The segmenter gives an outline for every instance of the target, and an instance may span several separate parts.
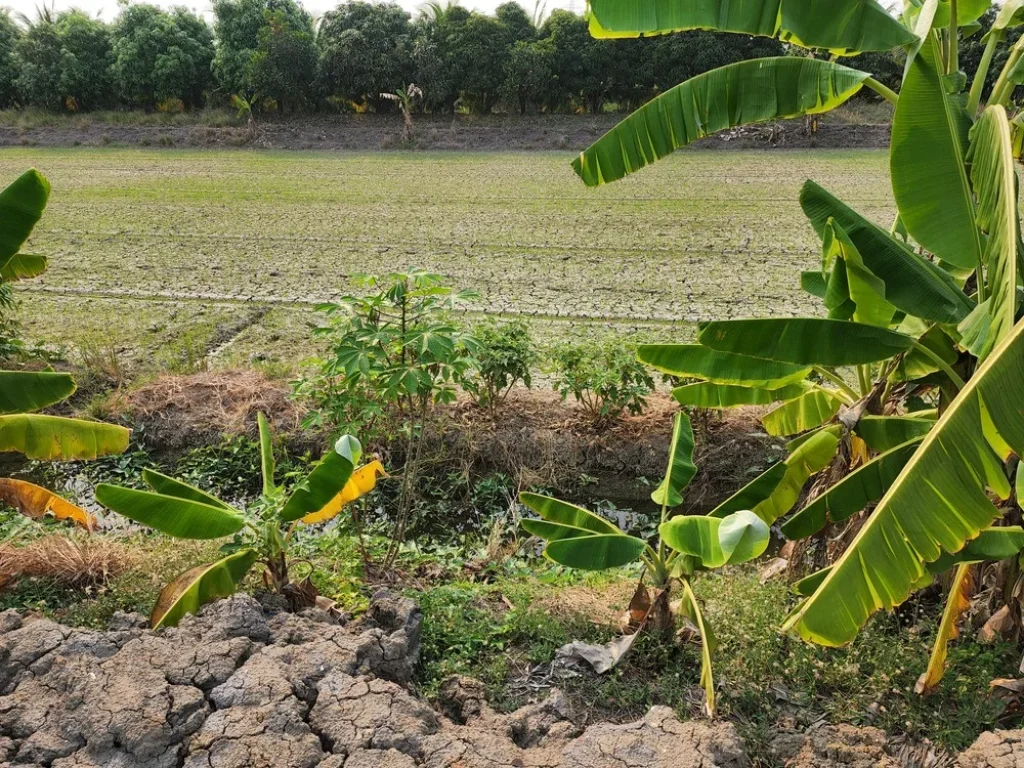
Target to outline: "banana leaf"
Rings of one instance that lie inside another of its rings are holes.
[[[844,321],[815,318],[766,318],[746,320],[717,321],[704,324],[699,335],[699,342],[716,350],[807,366],[848,366],[881,361],[910,349],[914,343],[914,338],[887,329]]]
[[[0,230],[0,264],[7,264],[9,258],[17,254],[39,220],[46,206],[50,191],[50,183],[37,171],[33,169],[25,172],[0,193],[0,221],[4,222]]]
[[[976,538],[972,540],[961,550],[954,554],[944,553],[935,561],[928,564],[928,571],[933,574],[943,573],[955,566],[990,561],[998,561],[1018,555],[1024,547],[1024,529],[1019,526],[1000,526],[987,528]]]
[[[8,282],[14,282],[36,277],[46,271],[49,262],[44,256],[28,254],[15,254],[4,259],[0,257],[0,280]]]
[[[844,231],[856,248],[865,266],[885,284],[885,299],[897,308],[910,315],[934,322],[953,324],[960,322],[973,309],[973,304],[946,271],[918,255],[879,227],[866,219],[813,181],[807,181],[800,192],[801,207],[819,236],[824,238],[829,219],[833,219]]]
[[[722,518],[741,510],[752,509],[769,497],[778,487],[785,477],[789,468],[785,462],[778,462],[720,504],[708,514],[712,517]]]
[[[195,614],[203,605],[216,599],[232,595],[259,557],[253,549],[243,549],[216,562],[195,567],[178,576],[160,592],[151,616],[151,625],[154,629],[176,626],[186,614]]]
[[[753,405],[769,405],[776,402],[784,402],[800,396],[808,391],[806,386],[797,383],[772,390],[744,386],[717,384],[709,382],[698,382],[673,389],[672,396],[683,406],[718,410]]]
[[[294,521],[321,510],[339,493],[344,489],[350,478],[361,453],[361,446],[353,436],[345,435],[338,440],[333,450],[327,453],[314,468],[293,490],[291,495],[279,514],[280,519],[285,522]]]
[[[11,414],[35,411],[62,401],[75,392],[76,384],[70,374],[47,371],[0,371],[0,414]]]
[[[257,412],[257,418],[261,459],[262,489],[263,494],[269,496],[277,489],[274,480],[275,468],[275,461],[273,451],[273,436],[267,418],[263,412]]]
[[[826,112],[844,103],[860,90],[868,74],[826,60],[792,57],[774,57],[740,62],[706,72],[669,89],[634,112],[580,154],[573,164],[575,171],[589,187],[618,180],[699,139],[725,129],[765,121]]]
[[[803,380],[810,371],[809,367],[792,365],[746,356],[719,352],[698,344],[664,344],[660,345],[642,345],[638,347],[637,356],[640,361],[666,374],[682,378],[698,378],[714,383],[768,389],[774,389]]]
[[[1002,4],[993,23],[990,33],[1000,33],[1011,27],[1024,24],[1024,0],[1005,0]]]
[[[740,564],[757,558],[766,550],[770,537],[769,526],[760,518],[748,510],[742,510],[721,518],[706,516],[679,516],[659,525],[659,532],[665,544],[680,553],[696,558],[701,567],[708,569],[718,568],[728,564]]]
[[[836,394],[830,390],[814,389],[788,402],[781,404],[763,416],[761,422],[768,434],[775,436],[785,436],[797,434],[820,426],[834,417],[843,403]]]
[[[145,469],[142,474],[144,482],[158,494],[174,497],[185,500],[222,508],[236,514],[236,510],[232,507],[218,498],[199,489],[151,469]]]
[[[1017,184],[1008,116],[1003,106],[995,105],[985,109],[972,131],[969,158],[971,180],[978,200],[977,224],[987,236],[984,258],[987,269],[987,280],[991,295],[988,300],[989,327],[977,356],[983,360],[998,341],[1010,333],[1015,323],[1018,280],[1018,244],[1021,240],[1017,196]]]
[[[1018,526],[990,527],[981,532],[978,537],[968,542],[962,550],[955,554],[943,553],[938,560],[927,564],[927,572],[922,582],[930,582],[932,576],[946,572],[955,566],[990,561],[997,561],[1016,556],[1024,547],[1024,529]],[[807,597],[815,593],[831,570],[830,566],[813,573],[793,583],[792,588],[795,593]]]
[[[519,498],[521,502],[541,516],[541,520],[525,519],[520,522],[524,530],[543,539],[548,542],[544,552],[548,558],[565,566],[585,570],[601,570],[621,566],[636,561],[647,547],[646,543],[640,539],[625,534],[613,524],[583,508],[546,496],[530,493],[522,493]]]
[[[884,453],[917,438],[926,435],[936,424],[936,419],[914,416],[863,416],[854,428],[855,433],[875,452]]]
[[[245,526],[245,520],[239,512],[219,504],[208,504],[186,498],[104,484],[99,484],[96,489],[96,499],[98,503],[134,521],[176,538],[202,540],[222,538],[238,532]]]
[[[897,312],[896,308],[886,300],[886,284],[866,267],[859,252],[845,231],[834,219],[829,219],[825,226],[823,242],[823,264],[826,270],[830,264],[832,269],[823,300],[831,318],[888,328]]]
[[[362,497],[374,489],[378,477],[388,477],[380,461],[375,460],[355,470],[344,487],[325,507],[318,511],[305,516],[301,519],[304,524],[314,524],[327,521],[337,516],[346,505]]]
[[[949,641],[956,638],[959,634],[957,624],[960,619],[970,608],[974,585],[970,565],[965,564],[959,566],[953,579],[933,648],[926,671],[919,677],[915,684],[915,693],[922,695],[933,692],[941,680],[945,672]]]
[[[808,440],[823,432],[827,432],[838,438],[842,435],[843,429],[842,424],[829,424],[810,431],[786,442],[786,452],[791,453]]]
[[[939,371],[939,368],[931,358],[915,348],[904,356],[893,375],[893,380],[900,381],[910,381],[926,377]],[[924,331],[918,338],[919,343],[933,352],[950,367],[957,362],[959,355],[955,342],[941,326],[936,325]],[[908,326],[911,322],[905,321],[901,330]]]
[[[828,276],[817,270],[801,271],[801,289],[813,296],[820,299],[824,299],[827,292],[827,288]]]
[[[670,443],[668,465],[662,482],[651,495],[652,501],[656,504],[670,508],[680,506],[683,501],[683,490],[687,487],[697,471],[697,466],[693,463],[694,437],[689,417],[682,411],[675,413],[672,438]]]
[[[769,525],[789,513],[798,500],[808,479],[829,465],[833,459],[840,439],[829,431],[821,431],[803,443],[784,461],[787,471],[777,486],[769,496],[752,508],[753,512]]]
[[[743,3],[732,0],[690,0],[686,2],[671,0],[590,0],[590,31],[595,38],[633,38],[697,29],[731,32],[756,36],[774,37],[809,48],[822,48],[845,56],[866,51],[884,51],[913,42],[915,37],[874,0],[747,0]]]
[[[130,430],[114,425],[69,418],[34,414],[0,415],[0,452],[16,452],[24,454],[29,459],[50,461],[57,460],[85,460],[123,452],[129,446]]]
[[[828,522],[840,522],[863,510],[868,504],[881,498],[892,484],[921,443],[924,437],[918,437],[907,443],[881,454],[852,472],[816,498],[789,519],[781,528],[783,535],[792,540],[806,538],[823,529]]]
[[[1005,444],[1018,455],[1024,454],[1024,410],[1019,397],[1014,397],[1024,379],[1024,320],[994,350],[932,428],[921,445],[817,591],[786,620],[785,629],[817,643],[834,646],[850,642],[874,611],[893,608],[904,600],[927,571],[926,564],[939,559],[943,552],[956,554],[1001,515],[988,494],[1007,499],[1011,491],[998,448]]]
[[[905,77],[893,120],[890,155],[890,169],[893,192],[901,219],[910,235],[925,248],[943,260],[958,267],[973,269],[983,262],[982,236],[977,227],[973,195],[965,166],[970,120],[957,96],[950,93],[944,76],[939,69],[938,45],[933,33],[928,35],[919,53],[913,60]]]
[[[957,0],[957,22],[959,27],[971,27],[992,5],[991,0]],[[944,28],[948,27],[950,16],[950,0],[939,0],[933,24],[933,28]]]
[[[66,500],[47,489],[26,481],[12,478],[0,478],[0,502],[15,509],[21,514],[34,519],[39,519],[50,513],[56,520],[69,520],[90,531],[95,526],[95,519],[84,509]]]

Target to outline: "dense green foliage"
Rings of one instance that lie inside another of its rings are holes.
[[[118,98],[125,104],[136,107],[148,108],[171,99],[180,100],[185,107],[191,108],[202,104],[204,92],[212,86],[211,64],[214,52],[212,31],[202,19],[180,7],[167,13],[153,5],[126,5],[112,29],[113,45],[112,75]]]
[[[504,3],[492,16],[454,5],[428,4],[415,19],[395,3],[343,2],[316,23],[296,0],[215,0],[213,27],[183,7],[166,11],[149,4],[125,4],[111,24],[76,11],[43,12],[20,27],[6,15],[0,16],[0,107],[23,105],[70,111],[115,107],[171,110],[226,103],[232,93],[245,97],[259,110],[334,109],[395,109],[379,95],[415,83],[424,90],[423,109],[448,113],[457,108],[483,114],[499,107],[514,111],[595,111],[638,106],[680,78],[748,57],[784,54],[783,44],[773,40],[700,31],[650,40],[597,41],[590,37],[584,17],[558,9],[541,23],[515,2]]]
[[[325,14],[319,22],[317,41],[320,50],[318,78],[324,95],[357,103],[365,101],[376,106],[382,104],[380,95],[412,81],[414,77],[411,54],[413,31],[408,14],[396,5],[355,2],[340,5]]]
[[[16,82],[18,71],[18,66],[15,57],[15,50],[17,43],[22,36],[22,31],[11,18],[8,12],[0,10],[0,108],[9,108],[16,100]]]
[[[17,69],[16,85],[20,101],[26,105],[73,111],[108,106],[114,101],[111,68],[113,56],[109,26],[78,11],[68,11],[55,16],[44,11],[19,40],[15,49]]]

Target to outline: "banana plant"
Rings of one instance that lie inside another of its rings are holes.
[[[98,503],[136,522],[174,538],[193,540],[232,539],[221,548],[222,559],[184,571],[161,590],[151,616],[152,628],[174,626],[187,614],[196,612],[206,602],[233,594],[257,562],[264,564],[263,584],[287,598],[294,609],[315,604],[317,593],[308,576],[300,582],[291,582],[287,550],[299,526],[324,522],[338,515],[344,506],[374,489],[378,477],[387,476],[378,460],[358,467],[362,448],[357,439],[349,435],[342,436],[304,478],[288,491],[276,484],[272,432],[262,412],[258,416],[263,484],[261,496],[244,512],[195,487],[152,470],[145,470],[142,477],[152,490],[140,490],[101,483],[95,490]]]
[[[705,691],[705,708],[710,717],[715,712],[715,687],[711,660],[716,641],[691,585],[697,572],[748,562],[760,556],[768,546],[770,533],[768,525],[754,512],[741,508],[727,509],[743,498],[738,494],[709,516],[671,516],[671,511],[683,504],[683,492],[698,470],[693,462],[694,438],[691,423],[685,412],[676,413],[665,477],[650,497],[661,509],[658,541],[653,544],[623,531],[613,523],[581,507],[546,496],[530,493],[520,494],[520,501],[540,516],[522,520],[524,530],[546,541],[544,556],[564,566],[582,570],[604,570],[641,562],[654,590],[653,599],[641,580],[629,609],[641,628],[649,621],[660,630],[674,630],[676,621],[670,609],[670,595],[679,591],[679,616],[684,620],[683,636],[699,638],[701,649],[701,683]]]
[[[640,359],[667,373],[695,381],[673,393],[685,405],[720,408],[771,404],[761,423],[773,435],[793,437],[791,459],[834,438],[834,455],[824,464],[804,461],[806,476],[773,467],[777,479],[790,474],[788,488],[765,474],[745,491],[744,503],[771,524],[794,509],[806,482],[816,474],[809,503],[782,524],[783,534],[801,538],[840,523],[853,538],[786,621],[784,628],[812,642],[833,646],[851,642],[874,611],[892,608],[932,580],[937,566],[957,569],[939,638],[950,638],[970,585],[965,564],[950,561],[989,533],[999,531],[1012,504],[1009,469],[1024,451],[1024,323],[1021,310],[1024,263],[1014,162],[1024,146],[1024,118],[1010,100],[1024,76],[1024,37],[1014,44],[989,94],[984,88],[998,48],[1012,28],[1024,25],[1024,0],[1006,0],[999,9],[972,83],[959,70],[960,37],[975,33],[990,0],[906,0],[898,17],[873,0],[696,0],[590,0],[590,30],[596,37],[619,38],[705,29],[775,37],[809,50],[808,58],[763,58],[716,69],[673,87],[631,115],[577,156],[572,166],[588,186],[614,182],[717,130],[758,122],[828,112],[867,87],[895,106],[890,147],[890,177],[898,214],[890,229],[882,228],[810,180],[801,191],[800,204],[821,243],[821,267],[801,275],[800,287],[823,302],[819,316],[712,322],[702,325],[696,344],[641,347]],[[900,46],[907,55],[904,77],[898,93],[879,83],[870,73],[844,65],[843,57]],[[945,641],[938,642],[922,689],[933,687],[940,678]],[[1004,548],[979,551],[1000,560],[1016,553]],[[784,503],[761,506],[773,494]]]
[[[76,391],[76,384],[71,375],[50,370],[0,370],[0,452],[15,452],[35,460],[82,460],[125,451],[131,432],[123,427],[84,420],[40,414],[36,412],[64,401]],[[50,184],[37,170],[28,170],[0,192],[0,285],[36,277],[47,268],[47,259],[41,255],[21,253],[21,249],[41,218],[49,198]],[[95,521],[86,511],[44,488],[24,480],[0,478],[0,502],[17,510],[27,517],[36,519],[48,515],[91,529]]]

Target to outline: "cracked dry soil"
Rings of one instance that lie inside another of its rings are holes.
[[[443,686],[438,712],[411,691],[412,672],[418,656],[421,618],[415,602],[383,592],[374,597],[368,617],[357,623],[340,623],[324,612],[268,613],[251,597],[240,595],[211,604],[173,630],[149,631],[142,616],[118,615],[107,631],[75,629],[13,611],[0,614],[0,766],[42,766],[56,768],[245,768],[739,768],[750,765],[741,741],[731,723],[680,722],[669,708],[655,707],[638,723],[593,725],[583,730],[573,724],[564,698],[555,690],[544,701],[503,716],[488,708],[479,682],[455,677]],[[838,744],[827,731],[812,737],[790,734],[780,758],[792,766],[900,765],[885,754],[884,734],[868,747]],[[1023,740],[986,735],[964,755],[967,768],[1024,767]]]

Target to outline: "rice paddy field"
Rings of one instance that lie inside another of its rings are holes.
[[[480,292],[469,313],[528,317],[540,339],[599,334],[610,329],[648,339],[687,339],[698,321],[714,318],[811,313],[817,302],[799,291],[799,272],[818,261],[814,235],[799,209],[798,192],[805,179],[814,179],[874,220],[888,226],[894,213],[884,150],[688,151],[613,185],[590,190],[571,173],[569,153],[332,153],[225,150],[56,149],[18,148],[0,152],[0,177],[10,180],[29,165],[39,168],[53,183],[50,205],[31,242],[31,250],[52,258],[48,274],[19,288],[21,315],[28,338],[99,358],[110,354],[182,368],[201,364],[232,365],[255,359],[293,362],[309,355],[308,324],[315,320],[314,305],[352,291],[351,275],[421,268],[445,274],[455,286]]]

